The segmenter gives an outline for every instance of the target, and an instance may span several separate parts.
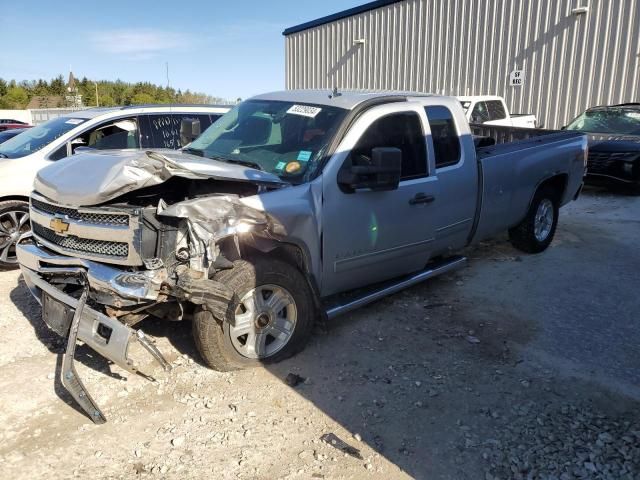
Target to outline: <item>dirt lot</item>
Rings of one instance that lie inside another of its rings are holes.
[[[189,324],[141,324],[173,362],[174,370],[166,375],[150,363],[148,372],[157,376],[154,382],[128,375],[83,347],[78,349],[79,370],[93,396],[105,410],[109,423],[96,427],[77,411],[57,378],[63,344],[41,324],[38,304],[31,299],[16,272],[0,273],[0,468],[6,478],[228,478],[261,479],[354,478],[503,479],[510,478],[573,479],[640,479],[640,249],[640,199],[591,191],[562,212],[559,230],[550,250],[539,256],[521,255],[502,238],[470,250],[468,268],[413,288],[333,322],[327,334],[316,334],[306,352],[277,366],[228,374],[212,372],[201,365],[192,345]],[[320,439],[330,432],[360,451],[361,459],[349,455]],[[307,379],[293,388],[283,381],[290,372]]]

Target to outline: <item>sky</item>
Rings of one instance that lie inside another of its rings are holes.
[[[237,0],[233,1],[205,0],[168,1],[164,0],[113,0],[98,2],[71,0],[0,0],[0,78],[21,80],[50,79],[60,74],[67,77],[70,67],[76,77],[104,80],[144,81],[166,86],[167,80],[165,63],[169,63],[169,82],[172,87],[201,92],[229,99],[244,98],[266,91],[284,89],[284,38],[281,32],[286,28],[365,3],[366,0],[325,0],[319,1],[297,0]]]

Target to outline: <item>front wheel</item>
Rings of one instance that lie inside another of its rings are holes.
[[[231,310],[233,318],[218,322],[208,310],[200,308],[194,313],[193,332],[196,345],[205,362],[214,370],[227,371],[255,366],[265,363],[275,363],[291,356],[303,348],[311,335],[315,314],[311,290],[301,272],[293,266],[278,260],[262,258],[251,261],[241,260],[234,262],[233,269],[220,271],[214,278],[228,286],[236,295]]]
[[[19,238],[23,233],[28,232],[30,228],[29,219],[29,207],[28,203],[21,201],[12,201],[0,201],[0,269],[5,270],[17,268],[16,246]]]
[[[559,212],[559,204],[557,192],[551,188],[547,187],[543,187],[536,192],[527,214],[520,224],[509,230],[509,237],[512,244],[520,250],[529,253],[539,253],[545,250],[550,244],[554,237],[557,225]]]

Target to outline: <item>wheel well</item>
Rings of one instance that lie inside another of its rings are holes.
[[[543,181],[538,187],[537,191],[538,191],[544,188],[549,188],[557,193],[557,199],[559,203],[564,196],[565,191],[567,187],[568,181],[568,174],[558,174]]]
[[[25,196],[14,195],[10,196],[0,197],[0,202],[9,201],[22,201],[28,203],[29,203],[29,197]]]
[[[295,245],[287,243],[280,244],[274,248],[266,251],[254,245],[244,243],[240,248],[250,255],[257,255],[273,257],[277,258],[285,262],[293,265],[306,275],[310,270],[303,252],[301,248]]]

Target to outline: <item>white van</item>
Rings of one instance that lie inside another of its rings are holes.
[[[180,128],[183,119],[199,120],[201,132],[230,109],[224,106],[197,106],[166,105],[162,106],[141,106],[101,108],[82,110],[53,119],[27,130],[0,145],[0,268],[16,268],[15,243],[21,234],[29,230],[28,201],[35,175],[42,167],[71,155],[80,147],[98,149],[151,149],[166,148],[177,149],[181,147]]]

